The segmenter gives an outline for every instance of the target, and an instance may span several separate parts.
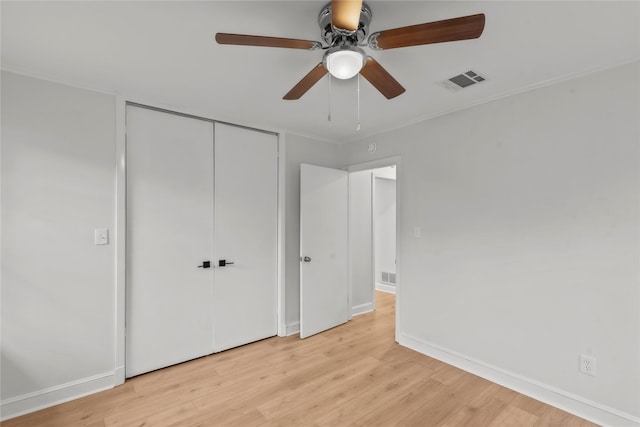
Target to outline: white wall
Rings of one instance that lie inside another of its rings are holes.
[[[351,305],[352,315],[374,310],[374,287],[372,250],[373,246],[372,237],[372,174],[370,170],[349,173],[349,253],[350,263],[349,270],[351,290]]]
[[[374,245],[375,249],[375,282],[382,282],[382,272],[391,273],[396,273],[396,183],[395,179],[383,178],[374,173],[374,181],[373,185],[374,197],[374,231],[375,241]],[[388,281],[384,285],[395,289],[395,285]]]
[[[299,263],[300,249],[300,164],[304,163],[327,167],[337,167],[340,162],[340,147],[335,144],[316,140],[292,134],[287,134],[285,159],[286,165],[285,176],[286,184],[286,219],[285,278],[286,282],[285,297],[285,303],[286,309],[285,318],[287,333],[291,334],[299,331],[300,309],[300,267]]]
[[[113,384],[115,319],[114,300],[115,247],[113,243],[115,208],[115,97],[2,72],[1,219],[2,234],[1,305],[1,378],[2,417],[6,417],[66,396]],[[111,245],[94,246],[94,228],[108,228],[111,234]]]
[[[640,368],[639,209],[640,205],[639,152],[640,131],[639,64],[634,63],[446,115],[345,146],[343,153],[345,164],[357,164],[377,158],[401,156],[401,237],[401,343],[455,362],[594,419],[629,425],[640,417]],[[588,377],[578,372],[578,356],[582,353],[597,357],[597,377]],[[376,155],[367,153],[367,144],[377,143]],[[422,238],[413,238],[414,226],[422,227]]]

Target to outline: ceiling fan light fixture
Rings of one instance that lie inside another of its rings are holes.
[[[325,54],[324,65],[333,77],[344,80],[349,79],[357,75],[364,65],[365,57],[364,51],[356,47],[351,47],[347,49],[340,48],[336,49],[331,49]]]

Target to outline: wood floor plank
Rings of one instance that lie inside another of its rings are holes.
[[[249,412],[235,415],[228,419],[222,418],[218,415],[213,415],[209,413],[198,413],[197,415],[185,418],[173,424],[163,424],[163,427],[209,427],[222,425],[227,426],[249,427],[256,426],[262,426],[267,425],[267,420],[255,409]],[[223,425],[220,421],[221,418],[225,420]]]
[[[549,407],[549,406],[541,402],[524,395],[519,394],[515,397],[511,403],[511,405],[523,410],[538,417],[542,417]]]
[[[198,418],[204,417],[208,420],[215,420],[218,422],[210,425],[226,425],[239,423],[242,420],[255,419],[256,421],[261,420],[264,424],[265,418],[256,408],[259,403],[271,397],[277,398],[291,393],[291,390],[284,387],[280,384],[275,383],[271,383],[258,388],[249,389],[246,394],[237,396],[233,399],[215,400],[207,400],[201,399],[194,403],[199,410],[200,414]],[[191,420],[184,422],[179,425],[190,425]]]
[[[338,407],[343,405],[362,393],[367,391],[386,378],[394,374],[398,365],[394,366],[388,365],[381,365],[369,371],[359,375],[342,384],[342,386],[335,389],[325,390],[321,393],[312,396],[306,395],[301,404],[294,407],[290,408],[285,412],[276,414],[275,418],[271,419],[274,425],[306,425],[317,424],[315,420]]]
[[[315,420],[318,425],[322,426],[353,425],[367,414],[373,409],[389,401],[396,401],[409,392],[411,388],[421,383],[423,380],[420,373],[424,370],[419,364],[410,361],[405,363],[395,371],[393,377],[388,377],[383,381],[378,383],[356,395],[351,399],[333,410],[327,414]]]
[[[195,414],[197,410],[192,402],[187,402],[167,407],[162,409],[158,408],[155,413],[148,413],[140,411],[136,412],[119,413],[105,418],[104,423],[105,427],[120,427],[124,426],[133,427],[137,427],[163,425],[169,425],[178,422],[191,415]]]
[[[289,393],[283,396],[268,399],[268,401],[258,406],[259,411],[268,419],[284,415],[290,412],[299,410],[309,403],[309,396],[316,396],[313,404],[317,405],[319,400],[318,397],[324,395],[330,395],[342,390],[345,382],[350,381],[356,377],[368,373],[373,369],[381,365],[381,362],[368,356],[342,367],[336,366],[336,369],[325,372],[324,374],[308,380],[305,384],[297,389],[295,393]]]
[[[464,406],[461,410],[453,413],[453,415],[446,420],[442,427],[473,427],[481,425],[484,426],[488,425],[495,420],[498,416],[508,405],[504,402],[495,398],[490,399],[479,406],[471,405]]]
[[[456,367],[449,365],[443,364],[443,366],[434,373],[431,378],[444,384],[449,385],[455,383],[460,379],[468,375],[466,372]]]
[[[472,398],[461,410],[453,412],[452,416],[446,419],[442,427],[464,426],[473,427],[480,425],[485,426],[490,424],[518,395],[517,393],[500,386],[492,383],[481,392]]]
[[[489,427],[511,427],[516,426],[527,427],[534,426],[538,421],[538,417],[528,412],[509,404],[489,425]]]
[[[271,397],[276,397],[282,394],[289,394],[293,391],[284,385],[281,378],[267,378],[254,382],[249,387],[249,383],[243,381],[234,383],[230,386],[213,390],[209,393],[194,400],[194,403],[199,410],[213,412],[221,410],[225,411],[230,407],[236,407],[241,408],[246,406],[245,401],[252,401],[252,407],[255,407],[255,402],[261,402]]]
[[[418,409],[403,417],[396,425],[409,426],[424,425],[428,422],[431,425],[440,425],[454,413],[460,410],[464,407],[476,396],[490,386],[490,382],[476,376],[471,375],[457,377],[456,381],[445,384],[445,382],[439,381],[444,387],[442,393],[430,400],[425,400],[424,404]]]
[[[445,386],[441,383],[432,379],[428,379],[421,382],[407,391],[396,399],[384,402],[370,410],[368,414],[363,415],[361,418],[354,422],[354,425],[377,427],[384,427],[394,425],[399,419],[397,408],[401,408],[406,413],[410,413],[423,406],[425,401],[435,400],[439,398],[440,394],[444,392]]]
[[[376,311],[356,316],[346,324],[302,340],[297,336],[268,339],[136,377],[113,389],[2,422],[2,427],[82,427],[153,426],[197,427],[222,426],[364,426],[479,427],[524,426],[547,427],[594,427],[591,423],[394,343],[395,295],[376,292]]]

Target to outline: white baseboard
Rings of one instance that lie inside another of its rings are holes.
[[[125,383],[126,377],[126,373],[125,366],[117,366],[114,372],[114,386],[120,385]]]
[[[369,302],[352,307],[351,312],[352,316],[356,316],[362,314],[373,311],[374,310],[374,306],[373,302]]]
[[[288,336],[296,334],[300,332],[300,321],[292,323],[286,325],[286,336]]]
[[[376,282],[375,285],[375,289],[379,291],[388,292],[386,293],[396,294],[396,288],[394,285],[390,285],[378,282]]]
[[[421,340],[402,332],[399,340],[400,344],[426,355],[444,362],[523,394],[600,425],[614,427],[640,427],[640,418],[606,406],[543,383],[518,375],[439,346]]]
[[[90,377],[19,396],[3,400],[0,404],[0,421],[2,421],[52,406],[72,400],[101,391],[113,388],[115,383],[115,372],[109,372]]]

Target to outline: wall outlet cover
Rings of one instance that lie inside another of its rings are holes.
[[[589,355],[585,355],[581,354],[579,360],[579,368],[580,372],[586,375],[592,376],[596,376],[596,358]]]

